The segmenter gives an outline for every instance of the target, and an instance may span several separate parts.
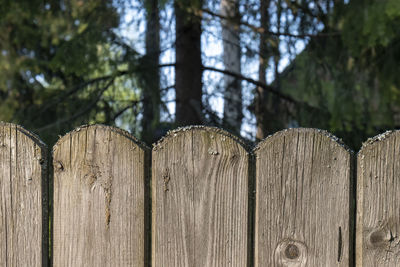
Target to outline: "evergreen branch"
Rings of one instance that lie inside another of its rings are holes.
[[[305,102],[302,102],[295,99],[290,96],[279,91],[274,87],[268,85],[264,83],[250,78],[242,75],[242,74],[229,71],[216,68],[208,66],[203,66],[203,70],[206,70],[213,71],[232,76],[242,80],[246,81],[264,89],[269,92],[273,94],[281,99],[285,100],[290,103],[292,103],[298,106],[302,106],[310,110],[318,110],[322,112],[326,112],[327,111],[320,109],[322,108],[312,106]]]
[[[311,38],[325,37],[334,36],[338,36],[341,34],[338,32],[321,33],[315,34],[294,34],[286,32],[276,32],[270,31],[262,27],[258,27],[246,22],[242,21],[241,21],[235,26],[241,26],[241,25],[245,26],[249,28],[253,31],[257,33],[261,34],[265,33],[273,36],[284,36],[302,39]],[[210,10],[206,9],[201,9],[202,12],[198,12],[194,13],[194,15],[198,15],[202,17],[203,12],[212,16],[217,17],[223,20],[229,20],[231,24],[235,24],[230,18],[214,12]]]
[[[114,80],[115,78],[134,73],[133,71],[119,71],[113,74],[95,78],[84,82],[74,87],[67,91],[63,94],[57,97],[57,98],[46,105],[38,112],[36,117],[38,120],[41,116],[43,114],[47,111],[52,107],[57,105],[64,101],[64,100],[90,85],[92,85],[100,82],[109,80],[110,79]],[[159,68],[170,67],[176,66],[173,62],[168,64],[162,64],[158,65]]]
[[[59,120],[55,122],[46,125],[40,128],[33,130],[39,132],[49,129],[50,129],[58,125],[72,121],[86,114],[87,113],[97,104],[101,97],[108,88],[113,84],[114,80],[113,78],[112,80],[107,83],[105,87],[103,87],[92,102],[83,109],[82,109],[73,115],[67,118]]]
[[[248,82],[263,88],[268,91],[284,100],[294,103],[297,103],[298,101],[294,99],[290,96],[282,93],[275,88],[264,83],[250,78],[242,75],[242,74],[230,71],[220,69],[208,66],[203,66],[203,69],[206,70],[213,71],[232,76],[241,80],[244,80]]]

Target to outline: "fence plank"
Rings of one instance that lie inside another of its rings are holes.
[[[48,262],[48,230],[47,169],[47,151],[46,147],[36,136],[19,126],[0,122],[0,266],[47,266]]]
[[[387,267],[400,265],[400,196],[400,162],[399,158],[400,148],[400,131],[386,133],[369,140],[364,144],[358,155],[357,162],[357,193],[356,260],[357,266],[362,266],[366,267],[371,266]]]
[[[248,214],[249,155],[241,142],[224,131],[215,128],[189,127],[175,130],[153,147],[152,184],[152,204],[153,208],[152,225],[153,229],[152,250],[152,266],[244,266],[248,264],[249,249],[248,236],[249,219]]]
[[[54,266],[148,266],[147,254],[149,250],[146,238],[147,212],[146,173],[149,167],[147,163],[147,149],[124,131],[110,127],[98,125],[81,127],[61,138],[53,148],[54,166],[54,197],[53,260]]]
[[[351,255],[351,242],[352,230],[350,218],[352,212],[351,205],[351,153],[325,132],[313,129],[291,129],[279,132],[260,143],[255,151],[256,159],[256,195],[255,236],[255,266],[349,266]]]

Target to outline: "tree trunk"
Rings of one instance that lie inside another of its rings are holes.
[[[268,131],[267,136],[286,127],[287,125],[287,119],[285,115],[286,111],[284,111],[283,107],[283,103],[282,99],[275,95],[270,95],[268,101],[267,107],[269,112],[269,124],[267,130]],[[274,37],[273,57],[274,65],[274,81],[273,83],[276,90],[281,91],[281,85],[279,69],[280,57],[281,59],[280,50],[280,40],[279,35],[281,31],[282,4],[281,0],[276,0],[277,10],[277,20],[276,18],[277,30],[278,36]]]
[[[201,20],[200,16],[195,16],[193,12],[188,13],[189,7],[194,7],[189,10],[199,10],[201,7],[201,0],[175,0],[174,4],[175,8],[176,24],[176,56],[175,79],[176,101],[176,123],[178,126],[200,124],[204,122],[202,114],[203,110],[202,103],[202,72],[201,49]]]
[[[240,34],[240,15],[238,5],[238,0],[221,0],[220,7],[220,11],[221,15],[227,18],[226,20],[221,20],[223,44],[223,59],[225,70],[240,74],[241,72],[241,57]],[[224,120],[224,127],[232,131],[237,134],[240,134],[243,115],[242,108],[242,95],[241,80],[235,77],[228,75],[224,75],[224,84],[225,88],[224,93],[224,108],[223,112]]]
[[[259,53],[259,73],[258,77],[259,81],[266,84],[266,71],[268,66],[268,62],[271,55],[271,52],[268,45],[268,34],[266,33],[269,29],[269,10],[270,0],[260,0],[260,10],[261,14],[260,23],[261,27],[265,29],[260,35]],[[257,128],[256,139],[260,140],[264,139],[267,135],[268,119],[267,97],[267,93],[265,89],[261,87],[257,87],[256,93],[255,106],[255,112]]]
[[[147,0],[146,29],[145,42],[146,54],[146,58],[145,60],[148,67],[144,75],[143,104],[142,133],[142,139],[149,144],[153,143],[155,138],[155,131],[160,121],[160,105],[161,101],[160,92],[160,74],[158,66],[159,65],[160,47],[160,25],[158,0]]]

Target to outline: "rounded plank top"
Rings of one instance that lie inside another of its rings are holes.
[[[127,131],[117,127],[105,125],[103,124],[94,124],[92,125],[82,125],[76,128],[62,136],[61,135],[59,139],[53,147],[53,153],[58,147],[61,143],[62,143],[72,135],[79,134],[80,131],[83,130],[90,128],[94,128],[107,131],[118,134],[119,135],[124,137],[133,142],[136,146],[144,151],[149,151],[150,149],[146,144],[135,137]]]
[[[192,126],[171,131],[163,138],[154,145],[152,155],[152,248],[152,266],[247,266],[250,258],[249,229],[249,165],[250,156],[245,143],[239,138],[221,129],[212,127]]]
[[[48,217],[47,168],[48,164],[47,159],[47,147],[36,135],[20,126],[15,124],[0,122],[0,239],[0,266],[47,266],[48,262]]]
[[[256,165],[256,194],[255,217],[255,266],[348,266],[352,260],[352,247],[351,243],[352,229],[351,218],[353,210],[351,201],[352,193],[352,151],[345,146],[339,139],[323,130],[303,128],[295,128],[280,131],[260,142],[254,150]]]
[[[400,212],[399,208],[400,198],[400,131],[388,131],[367,140],[363,145],[357,156],[357,205],[356,228],[356,262],[357,266],[375,266],[392,267],[400,265]]]
[[[127,132],[117,128],[101,125],[81,126],[62,137],[55,145],[53,149],[54,179],[54,188],[53,261],[55,266],[147,266],[149,257],[148,223],[149,217],[148,181],[149,161],[148,148]]]
[[[339,138],[325,130],[313,128],[304,128],[301,127],[297,128],[290,128],[279,131],[269,136],[268,136],[261,141],[254,147],[253,152],[254,153],[256,154],[258,150],[261,150],[265,148],[269,143],[274,141],[275,139],[287,134],[291,132],[295,132],[310,133],[319,135],[326,138],[342,149],[346,151],[351,154],[354,154],[354,151],[353,151]]]
[[[153,149],[155,152],[158,148],[162,148],[163,144],[176,137],[185,133],[189,131],[195,131],[207,133],[213,133],[218,135],[222,137],[228,138],[233,141],[240,145],[246,152],[250,151],[250,146],[246,141],[239,137],[223,129],[217,127],[197,125],[192,126],[180,127],[179,128],[172,130],[168,131],[166,135],[162,137],[162,138],[153,144]]]
[[[390,130],[370,138],[369,138],[364,142],[363,143],[361,148],[358,153],[360,155],[367,153],[369,153],[366,151],[374,149],[378,146],[382,144],[382,142],[386,142],[389,141],[390,138],[396,138],[396,136],[400,134],[400,131],[398,130]]]
[[[47,146],[39,137],[39,136],[32,132],[26,129],[22,126],[17,124],[0,121],[0,128],[4,128],[3,129],[7,128],[11,130],[13,129],[21,134],[22,134],[27,137],[28,137],[27,141],[38,146],[46,153],[47,153]]]

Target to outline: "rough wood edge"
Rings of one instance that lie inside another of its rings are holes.
[[[153,236],[152,227],[152,194],[152,172],[151,174],[152,166],[152,156],[151,149],[144,144],[144,180],[145,178],[144,184],[145,188],[144,189],[144,245],[144,266],[151,266],[152,258],[152,234]]]
[[[77,127],[71,131],[60,137],[53,147],[53,154],[55,149],[55,148],[59,146],[62,142],[70,136],[75,134],[82,130],[95,127],[95,128],[102,129],[106,129],[106,130],[114,132],[121,135],[125,137],[137,145],[138,147],[147,152],[151,150],[146,144],[138,139],[130,133],[127,131],[120,128],[114,126],[110,126],[102,124],[89,124],[85,125],[82,125]]]
[[[8,126],[13,127],[14,127],[19,131],[28,137],[37,145],[43,149],[45,149],[47,152],[47,145],[41,140],[37,134],[26,129],[22,126],[17,124],[0,121],[0,127]]]
[[[256,209],[256,161],[254,153],[250,150],[248,153],[249,156],[248,161],[248,230],[248,240],[247,238],[248,246],[248,253],[247,266],[255,266],[255,255],[256,249],[255,242],[256,238],[255,235]]]
[[[153,146],[152,150],[155,151],[159,148],[163,146],[161,145],[171,138],[175,136],[184,132],[193,130],[194,131],[199,131],[210,132],[222,135],[227,137],[239,144],[247,153],[251,153],[251,144],[242,138],[235,135],[224,129],[212,126],[193,125],[191,126],[180,127],[173,130],[168,131],[166,135],[165,135],[157,141],[151,146]]]
[[[369,138],[364,142],[363,142],[361,147],[357,154],[357,155],[361,155],[366,149],[369,149],[377,145],[379,141],[382,141],[387,139],[394,135],[399,134],[400,132],[400,130],[389,130],[385,132],[377,135],[373,137]]]
[[[252,153],[256,154],[255,153],[259,150],[262,149],[269,143],[274,139],[289,132],[313,132],[327,138],[352,155],[354,155],[354,151],[347,146],[342,140],[342,139],[337,137],[329,132],[328,131],[316,128],[304,128],[301,127],[297,128],[290,128],[279,131],[273,134],[268,136],[261,141],[253,148]]]
[[[46,144],[40,139],[38,135],[26,129],[22,126],[17,124],[0,121],[0,127],[9,127],[14,128],[22,134],[29,138],[32,142],[40,148],[41,154],[40,163],[42,167],[41,177],[42,199],[42,226],[44,226],[42,230],[42,255],[41,253],[42,261],[42,266],[46,267],[50,265],[51,257],[50,259],[49,236],[50,232],[49,217],[50,212],[49,199],[49,160],[48,148]]]

